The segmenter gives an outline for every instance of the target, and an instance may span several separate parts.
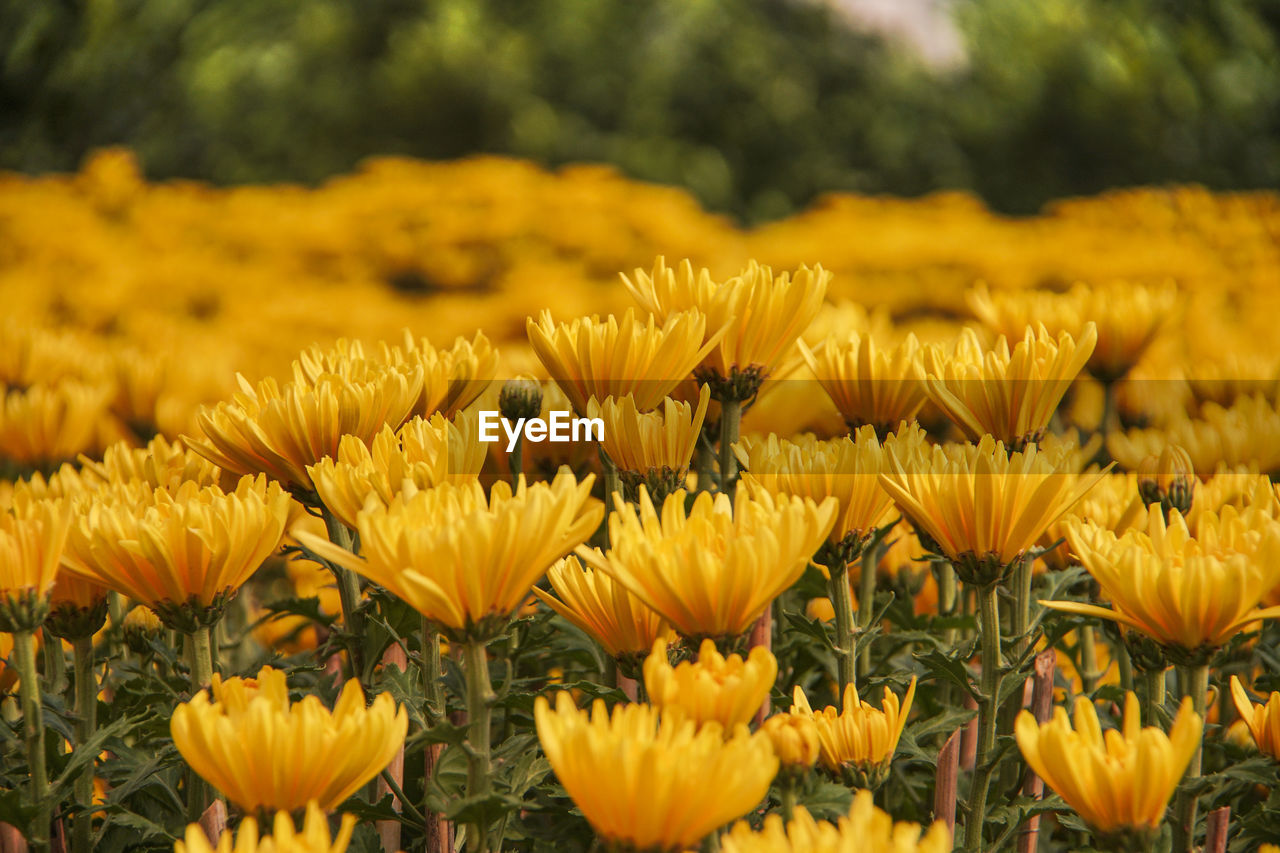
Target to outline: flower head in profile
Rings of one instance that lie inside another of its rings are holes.
[[[848,815],[840,817],[836,822],[816,821],[804,807],[797,807],[793,820],[785,823],[780,815],[768,815],[761,830],[755,830],[745,821],[737,823],[722,839],[721,850],[725,853],[950,853],[952,838],[944,822],[938,820],[926,830],[916,823],[894,821],[890,814],[875,807],[871,791],[861,790],[855,795]]]
[[[1030,711],[1023,711],[1016,720],[1015,733],[1018,745],[1031,768],[1077,812],[1094,833],[1102,837],[1139,835],[1151,843],[1165,816],[1167,804],[1200,743],[1203,720],[1194,712],[1190,696],[1185,699],[1167,735],[1157,726],[1142,728],[1137,697],[1131,692],[1126,696],[1123,729],[1102,731],[1093,703],[1085,696],[1076,698],[1073,727],[1065,709],[1057,707],[1051,721],[1040,725]]]
[[[887,452],[881,483],[924,540],[927,536],[930,548],[953,562],[963,581],[988,584],[1003,577],[1040,540],[1048,526],[1069,510],[1101,476],[1102,472],[1079,475],[1062,470],[1061,463],[1031,444],[1025,451],[1008,454],[1001,444],[985,436],[977,446],[922,447],[897,445]]]
[[[1246,725],[1253,740],[1259,750],[1275,759],[1280,760],[1280,692],[1272,691],[1264,705],[1256,705],[1251,702],[1238,676],[1232,675],[1230,682],[1231,697],[1238,713]]]
[[[331,835],[327,817],[314,800],[307,804],[302,831],[297,830],[289,813],[284,811],[276,812],[273,823],[273,835],[260,838],[257,820],[252,816],[245,817],[235,834],[234,844],[230,830],[223,833],[216,846],[211,845],[203,828],[198,824],[188,824],[184,839],[174,843],[174,853],[345,853],[350,843],[358,818],[350,814],[343,815],[337,836]]]
[[[580,558],[607,573],[666,619],[679,633],[693,640],[733,638],[745,633],[771,601],[796,581],[834,523],[837,507],[832,498],[816,505],[812,500],[748,494],[739,490],[735,505],[723,494],[700,493],[686,512],[683,489],[668,495],[659,513],[642,485],[636,512],[622,502],[609,518],[611,548],[602,560],[597,553],[579,548]]]
[[[248,813],[259,809],[293,811],[315,800],[322,811],[332,811],[385,767],[403,744],[408,724],[407,713],[386,692],[377,696],[368,708],[358,680],[347,681],[332,712],[313,694],[291,704],[284,672],[265,666],[254,680],[214,676],[211,691],[202,691],[175,709],[170,726],[174,744],[192,769]]]
[[[1055,339],[1041,326],[1037,334],[1030,327],[1011,349],[1003,335],[990,351],[984,350],[974,330],[966,328],[949,354],[938,346],[924,347],[922,358],[927,395],[974,442],[988,435],[1016,450],[1030,443],[1042,440],[1054,411],[1092,353],[1096,340],[1096,327],[1088,322],[1078,337],[1063,332]]]
[[[881,438],[896,430],[901,421],[913,421],[927,399],[920,369],[920,346],[914,334],[909,334],[896,346],[888,350],[878,348],[872,335],[852,332],[843,340],[830,338],[814,351],[801,342],[801,351],[817,380],[838,409],[852,431],[869,424]]]
[[[18,631],[32,631],[43,623],[49,612],[49,601],[57,578],[71,518],[62,505],[42,501],[21,518],[8,513],[0,513],[0,631],[11,633]]]
[[[599,526],[604,507],[589,495],[594,477],[589,475],[580,482],[565,468],[550,483],[527,484],[522,477],[514,490],[504,481],[495,484],[489,497],[478,483],[459,485],[445,484],[411,495],[401,495],[385,506],[372,504],[356,516],[363,554],[359,557],[311,533],[295,529],[295,537],[316,554],[368,577],[450,632],[487,637],[504,628],[512,613],[527,599],[530,588],[554,562],[583,542]]]
[[[566,324],[555,324],[549,311],[544,311],[539,321],[528,318],[527,329],[532,347],[552,378],[569,399],[576,413],[586,414],[589,400],[631,395],[638,410],[644,412],[654,409],[694,368],[719,338],[714,334],[706,344],[707,319],[698,311],[676,312],[660,320],[652,316],[642,319],[630,308],[620,320],[612,315],[603,320],[596,316],[580,318]]]
[[[800,776],[808,774],[816,764],[820,755],[820,742],[817,726],[812,715],[792,712],[775,713],[766,719],[760,729],[770,740],[780,763],[780,772]]]
[[[450,419],[481,396],[496,376],[500,355],[483,333],[478,331],[471,341],[460,335],[449,349],[436,348],[425,338],[414,338],[410,330],[405,328],[400,346],[390,347],[384,344],[382,357],[387,363],[422,367],[424,379],[422,393],[411,411],[423,419],[430,418],[438,412]]]
[[[588,402],[587,417],[602,419],[604,423],[602,448],[618,470],[629,497],[633,496],[643,482],[652,494],[662,496],[684,486],[690,463],[706,414],[710,398],[709,386],[702,385],[696,404],[664,398],[660,410],[641,412],[630,394],[621,398],[606,398],[602,404],[593,399]]]
[[[769,695],[777,676],[777,662],[770,650],[762,646],[753,647],[746,660],[734,653],[726,658],[718,652],[712,639],[703,639],[696,662],[684,661],[672,668],[668,660],[666,642],[660,638],[644,663],[644,683],[652,704],[665,710],[677,710],[701,725],[708,722],[718,722],[726,733],[732,733],[737,725],[749,723]]]
[[[578,710],[569,692],[558,692],[554,711],[545,696],[536,699],[534,713],[539,739],[556,776],[603,842],[636,850],[674,853],[693,847],[717,828],[749,812],[763,799],[779,766],[767,737],[740,726],[727,739],[717,722],[699,727],[693,720],[643,704],[619,704],[610,713],[602,700],[597,700],[590,712]]]
[[[603,571],[582,564],[576,556],[571,555],[554,563],[547,573],[554,595],[534,587],[534,594],[559,614],[601,644],[607,653],[634,672],[636,662],[648,655],[657,639],[672,636],[671,628],[660,615]]]
[[[875,787],[884,779],[909,715],[915,692],[916,680],[914,675],[902,701],[886,687],[880,709],[860,700],[855,686],[851,683],[845,688],[841,710],[829,706],[819,712],[813,712],[803,691],[799,686],[795,687],[793,713],[812,716],[816,724],[820,743],[820,759],[825,769],[857,787]]]
[[[79,454],[96,450],[99,445],[99,428],[106,417],[111,391],[110,385],[85,383],[69,380],[52,385],[37,384],[25,389],[0,387],[0,457],[26,467],[48,469],[60,463],[75,459]]]

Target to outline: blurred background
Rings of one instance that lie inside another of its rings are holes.
[[[1034,213],[1048,200],[1130,185],[1196,182],[1218,190],[1280,186],[1280,0],[628,0],[307,0],[6,0],[0,6],[0,169],[34,173],[75,170],[93,148],[130,146],[150,180],[186,177],[218,183],[322,181],[377,153],[441,159],[480,153],[510,154],[552,166],[580,160],[613,163],[627,176],[686,187],[707,207],[751,224],[784,217],[828,190],[912,196],[940,189],[969,189],[1000,213]]]

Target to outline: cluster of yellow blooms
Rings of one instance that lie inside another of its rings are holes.
[[[1226,648],[1280,613],[1280,402],[1280,347],[1262,325],[1280,304],[1280,199],[1147,190],[1061,204],[1030,221],[1004,221],[958,195],[907,202],[842,197],[748,234],[704,213],[677,191],[634,185],[603,169],[542,170],[493,158],[446,165],[382,160],[315,190],[145,184],[126,153],[105,152],[72,177],[0,177],[0,290],[12,315],[0,329],[0,503],[0,696],[16,691],[25,735],[30,846],[47,851],[55,818],[45,744],[36,641],[51,661],[72,643],[77,747],[93,737],[99,661],[184,638],[191,689],[168,713],[191,819],[225,797],[242,820],[215,840],[192,823],[175,851],[345,851],[357,827],[348,814],[333,836],[327,818],[377,779],[423,830],[442,820],[429,771],[418,809],[405,802],[403,756],[466,725],[458,827],[470,851],[501,850],[509,821],[490,812],[508,793],[497,782],[491,665],[520,615],[548,609],[599,646],[613,693],[584,710],[570,688],[532,702],[533,730],[554,776],[607,849],[676,853],[707,842],[727,852],[952,850],[955,804],[927,829],[875,808],[923,690],[932,709],[958,703],[959,686],[978,704],[962,847],[985,851],[998,836],[988,795],[1003,770],[1028,767],[1073,809],[1102,848],[1151,845],[1167,824],[1180,851],[1194,849],[1210,685]],[[336,651],[313,668],[348,676],[332,708],[310,693],[292,700],[286,671],[262,665],[252,677],[221,675],[218,638],[242,589],[253,637],[271,653]],[[906,653],[871,667],[875,637],[895,631],[875,602],[884,581],[940,623],[929,642],[954,665],[945,686]],[[1045,610],[1113,624],[1101,649],[1093,622],[1077,622],[1064,672],[1073,710],[1023,710]],[[494,410],[508,423],[560,413],[603,423],[603,435],[566,446],[488,443],[480,424]],[[820,583],[812,628],[827,639],[805,684],[773,643],[802,619],[782,604]],[[1261,753],[1280,761],[1280,692],[1258,706],[1233,673],[1217,721],[1235,709]],[[269,613],[266,564],[282,569],[289,594],[318,598],[325,626]],[[860,792],[834,821],[821,820],[795,800],[817,777]],[[416,650],[423,707],[407,707],[403,681],[367,700],[395,656]],[[72,853],[86,852],[111,815],[70,809]],[[414,636],[370,640],[388,629],[387,601],[422,617]],[[1098,692],[1097,663],[1113,660],[1124,699]],[[93,759],[73,798],[93,802]],[[1081,594],[1052,579],[1072,572],[1089,581]],[[109,612],[127,651],[101,634]],[[442,676],[442,646],[463,680]],[[1122,728],[1103,732],[1098,713],[1120,717]],[[449,719],[446,683],[464,706]],[[1176,713],[1164,676],[1176,666]]]

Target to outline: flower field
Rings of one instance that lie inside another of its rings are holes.
[[[1171,187],[1060,201],[1033,218],[1005,219],[960,193],[911,200],[832,195],[793,217],[747,230],[703,210],[681,190],[633,182],[602,166],[544,169],[499,157],[440,163],[382,158],[315,188],[146,182],[125,150],[104,150],[73,175],[0,175],[0,503],[0,851],[328,851],[761,851],[1255,851],[1280,842],[1280,475],[1280,195]]]

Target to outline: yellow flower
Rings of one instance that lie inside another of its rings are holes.
[[[1023,711],[1016,720],[1015,733],[1018,744],[1030,767],[1081,816],[1094,832],[1104,836],[1129,832],[1155,832],[1164,819],[1167,803],[1200,743],[1203,722],[1193,709],[1190,697],[1185,698],[1167,736],[1158,726],[1141,728],[1138,700],[1131,691],[1126,698],[1123,729],[1102,731],[1092,702],[1086,696],[1076,698],[1073,729],[1065,709],[1058,707],[1051,722],[1040,725],[1029,711]]]
[[[1280,368],[1274,356],[1269,357],[1226,350],[1215,360],[1197,359],[1188,366],[1186,380],[1190,391],[1197,405],[1212,403],[1228,408],[1239,398],[1261,395],[1272,399],[1280,385]]]
[[[652,492],[659,491],[665,494],[683,486],[709,404],[710,388],[702,385],[696,407],[686,402],[678,402],[669,397],[663,399],[661,411],[641,412],[632,395],[616,398],[606,398],[602,405],[593,398],[588,402],[587,417],[603,419],[603,446],[609,458],[617,467],[629,495],[634,494],[640,483],[645,483]]]
[[[488,499],[479,483],[460,485],[445,484],[411,495],[400,495],[385,507],[372,504],[356,516],[363,556],[356,556],[311,533],[295,529],[295,537],[314,553],[368,577],[449,630],[483,635],[502,628],[550,565],[592,535],[604,514],[602,504],[590,497],[592,475],[580,482],[564,468],[551,483],[526,484],[522,476],[515,492],[504,480],[495,484]]]
[[[69,534],[65,562],[69,569],[155,609],[170,627],[186,631],[215,622],[238,589],[280,545],[289,514],[290,497],[276,484],[263,477],[245,476],[233,492],[189,482],[173,492],[140,486],[101,491],[73,500],[78,511]]]
[[[424,381],[422,394],[412,412],[423,418],[429,418],[438,411],[450,419],[481,396],[496,376],[500,356],[483,333],[478,330],[473,340],[459,336],[449,350],[440,350],[432,346],[426,338],[414,339],[410,330],[404,329],[402,347],[385,348],[383,358],[389,363],[422,366]]]
[[[1138,469],[1138,490],[1145,504],[1159,503],[1165,511],[1175,508],[1185,515],[1192,505],[1197,478],[1190,459],[1186,451],[1175,445],[1167,445],[1158,456],[1152,455],[1143,460]]]
[[[1041,326],[1037,336],[1030,328],[1011,350],[1002,335],[992,351],[984,351],[974,330],[965,328],[950,355],[936,345],[923,348],[922,357],[927,395],[974,441],[988,435],[1015,449],[1042,439],[1055,409],[1091,354],[1096,340],[1096,327],[1088,322],[1077,340],[1065,332],[1055,339]]]
[[[793,819],[784,825],[781,815],[767,815],[762,830],[756,831],[745,821],[737,823],[721,840],[722,853],[949,853],[952,847],[950,834],[944,822],[938,820],[925,831],[916,823],[894,821],[888,813],[876,808],[870,791],[862,790],[855,795],[848,817],[839,817],[838,822],[815,821],[804,807],[797,807]]]
[[[901,343],[889,350],[878,349],[871,335],[852,332],[845,340],[829,339],[815,353],[801,341],[800,349],[817,380],[839,410],[851,431],[870,424],[881,438],[894,431],[901,421],[913,421],[926,400],[920,365],[920,346],[914,334],[908,334]]]
[[[1112,457],[1128,468],[1137,468],[1147,456],[1161,454],[1168,445],[1176,445],[1186,450],[1195,472],[1210,472],[1222,467],[1250,466],[1265,474],[1280,473],[1280,412],[1272,401],[1261,396],[1239,398],[1229,409],[1212,403],[1203,406],[1197,419],[1182,417],[1161,429],[1134,430],[1127,433],[1113,432],[1108,436],[1107,445]]]
[[[767,698],[777,677],[777,663],[772,653],[762,645],[752,648],[746,661],[736,654],[725,657],[717,651],[714,641],[706,638],[701,644],[697,662],[684,661],[673,668],[668,661],[666,640],[659,639],[644,664],[644,683],[652,704],[665,710],[676,709],[700,725],[710,722],[718,722],[726,733],[732,733],[736,725],[749,723]]]
[[[488,450],[479,440],[476,417],[461,413],[452,422],[438,412],[428,421],[415,417],[396,430],[387,425],[375,436],[370,446],[355,436],[344,436],[340,441],[336,459],[327,457],[306,469],[321,503],[351,529],[355,529],[357,515],[372,495],[386,506],[401,492],[429,488],[445,482],[461,484],[476,478],[482,469]]]
[[[107,615],[107,588],[94,581],[86,579],[69,571],[59,571],[50,597],[51,611],[45,626],[54,636],[69,640],[91,637],[103,628]]]
[[[667,637],[673,633],[663,618],[606,573],[581,564],[576,556],[571,555],[555,563],[548,571],[548,579],[558,599],[538,588],[532,589],[535,595],[559,614],[600,643],[613,658],[625,660],[629,665],[650,652],[656,639]]]
[[[1260,750],[1273,758],[1280,759],[1280,692],[1272,692],[1264,705],[1254,705],[1250,700],[1237,676],[1231,675],[1230,685],[1233,702],[1241,718],[1247,726],[1254,742]]]
[[[52,386],[36,385],[26,389],[0,387],[0,457],[26,466],[45,467],[73,459],[79,454],[95,450],[99,445],[99,427],[106,416],[111,388],[104,385],[89,385],[73,381],[65,381]]]
[[[863,543],[876,529],[889,521],[893,505],[892,499],[879,482],[884,453],[873,427],[864,425],[855,435],[821,442],[809,434],[782,441],[772,434],[764,441],[743,441],[734,447],[744,469],[741,482],[752,491],[763,490],[773,494],[811,498],[817,502],[832,497],[838,501],[838,517],[827,539],[847,563],[856,557]]]
[[[210,844],[203,828],[198,824],[188,824],[184,841],[175,842],[174,853],[346,853],[357,822],[356,815],[344,814],[337,836],[331,836],[327,817],[314,800],[307,804],[302,832],[297,831],[289,814],[283,811],[276,811],[272,836],[260,838],[256,819],[252,816],[245,817],[237,830],[234,845],[230,830],[223,833],[216,847]]]
[[[154,488],[164,488],[173,492],[185,482],[194,482],[201,486],[219,484],[223,475],[218,467],[177,441],[172,442],[161,436],[156,436],[143,447],[137,449],[121,441],[107,448],[101,461],[83,460],[82,475],[87,487],[96,488],[112,483],[140,481]]]
[[[781,772],[805,774],[815,766],[820,754],[820,741],[816,723],[811,715],[784,712],[772,715],[764,721],[761,730],[770,740],[781,765]]]
[[[407,712],[397,706],[389,693],[379,694],[368,708],[358,680],[347,681],[332,712],[312,694],[291,705],[284,673],[265,666],[254,679],[212,677],[212,702],[206,690],[176,708],[170,724],[174,744],[190,767],[248,813],[260,809],[296,810],[315,800],[323,811],[331,811],[381,771],[403,745],[408,723]]]
[[[313,487],[306,469],[327,456],[336,457],[342,436],[350,435],[369,443],[384,426],[398,427],[405,421],[421,392],[423,379],[420,367],[388,366],[365,360],[349,363],[342,373],[326,372],[309,379],[295,361],[295,381],[282,387],[271,377],[254,386],[239,376],[240,390],[232,399],[200,412],[196,419],[203,436],[183,438],[188,446],[228,472],[243,474],[264,473],[290,488],[311,491]]]
[[[917,679],[914,675],[902,702],[886,687],[880,710],[860,700],[855,685],[847,685],[843,695],[842,710],[829,706],[820,712],[813,712],[803,691],[799,686],[795,686],[793,714],[811,715],[816,723],[820,744],[820,760],[827,770],[844,778],[846,783],[860,787],[874,787],[882,781],[895,752],[913,702]]]
[[[881,483],[922,537],[933,541],[925,546],[951,559],[965,582],[986,583],[997,581],[1040,540],[1046,529],[1084,495],[1103,474],[1069,474],[1032,444],[1025,451],[1007,454],[1003,446],[988,436],[976,446],[933,447],[928,451],[906,445],[888,445]]]
[[[641,411],[653,410],[689,374],[719,338],[718,333],[704,345],[707,319],[696,311],[674,313],[660,324],[651,316],[643,320],[630,308],[619,321],[611,314],[605,321],[596,316],[577,319],[568,324],[555,324],[549,311],[543,311],[539,322],[528,318],[527,331],[531,345],[552,378],[569,399],[575,412],[586,413],[589,399],[632,395],[636,406]]]
[[[712,831],[753,809],[764,797],[779,766],[766,735],[752,735],[742,725],[727,739],[717,723],[698,726],[691,720],[641,704],[618,704],[610,714],[602,700],[597,700],[590,713],[578,710],[568,692],[559,692],[554,712],[545,696],[536,698],[534,714],[541,745],[558,779],[605,844],[624,844],[637,850],[673,853],[695,846]]]
[[[54,587],[69,528],[70,518],[65,509],[48,501],[35,506],[26,517],[16,517],[8,513],[0,513],[0,630],[7,633],[39,627],[48,613],[50,595]]]
[[[1151,505],[1144,528],[1131,528],[1120,536],[1088,522],[1068,525],[1068,540],[1073,552],[1099,583],[1104,597],[1111,601],[1112,609],[1079,602],[1043,602],[1054,609],[1117,621],[1184,655],[1203,656],[1260,619],[1280,617],[1280,607],[1257,609],[1259,602],[1280,580],[1280,523],[1260,513],[1226,507],[1220,515],[1204,514],[1197,537],[1193,538],[1180,512],[1172,510],[1167,524],[1159,505]]]
[[[687,513],[683,489],[668,495],[659,514],[645,489],[640,487],[638,513],[622,502],[609,518],[611,548],[604,558],[583,548],[577,552],[584,561],[604,571],[663,616],[682,634],[690,639],[736,637],[746,631],[775,597],[797,580],[834,523],[837,506],[832,498],[817,506],[812,500],[738,493],[735,505],[723,494],[699,493]]]

